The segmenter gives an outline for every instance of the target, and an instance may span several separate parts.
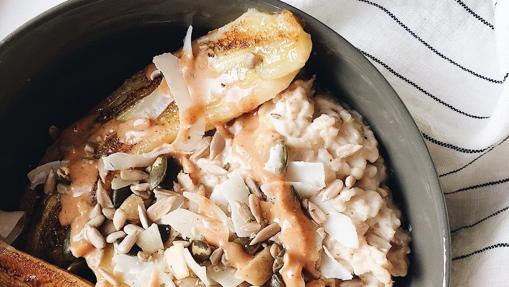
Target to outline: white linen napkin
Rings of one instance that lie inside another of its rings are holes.
[[[383,74],[401,97],[416,121],[425,139],[439,174],[447,204],[452,233],[452,286],[509,286],[509,130],[509,57],[509,1],[447,0],[410,1],[404,0],[286,0],[291,4],[307,12],[334,29],[360,50]]]

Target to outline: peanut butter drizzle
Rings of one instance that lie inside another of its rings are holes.
[[[262,183],[271,183],[271,191],[274,196],[274,201],[271,206],[264,205],[263,209],[270,221],[278,223],[281,227],[280,239],[286,251],[284,258],[284,267],[279,271],[287,287],[304,287],[305,283],[302,274],[303,268],[313,273],[316,269],[316,264],[319,258],[319,252],[315,240],[317,227],[304,215],[298,200],[290,189],[290,185],[284,182],[285,175],[277,175],[263,169],[272,143],[281,136],[274,131],[269,123],[263,122],[264,115],[259,111],[242,118],[242,130],[234,137],[233,144],[234,153],[245,161],[254,179]]]

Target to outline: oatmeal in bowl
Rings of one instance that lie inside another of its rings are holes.
[[[270,14],[251,9],[234,21],[192,42],[192,27],[188,28],[181,51],[155,56],[151,65],[135,75],[87,116],[62,132],[43,158],[42,163],[28,174],[30,185],[25,197],[40,196],[44,198],[40,212],[34,215],[34,230],[25,230],[27,252],[63,267],[74,266],[80,262],[93,272],[97,286],[289,286],[392,286],[394,277],[407,276],[410,233],[401,226],[402,214],[392,199],[387,180],[386,167],[375,136],[359,114],[335,102],[325,93],[315,92],[314,80],[297,76],[311,54],[311,39],[290,11]],[[41,247],[40,241],[52,242],[50,248]]]

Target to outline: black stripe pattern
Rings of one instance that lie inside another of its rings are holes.
[[[459,256],[453,257],[452,259],[453,261],[460,260],[482,253],[489,250],[500,248],[507,248],[509,247],[509,243],[496,243],[498,244],[491,245],[483,248],[479,250],[474,251],[470,253]]]
[[[449,192],[444,192],[444,194],[449,195],[461,192],[467,191],[484,187],[502,184],[508,182],[509,182],[509,178],[505,178],[499,180],[487,182],[470,186],[462,188]]]
[[[460,147],[452,144],[443,142],[434,138],[430,136],[425,133],[422,133],[423,137],[430,142],[437,145],[463,153],[471,153],[469,154],[481,153],[491,148],[493,146],[485,147],[487,148],[476,149],[472,149]]]
[[[487,26],[491,29],[494,30],[494,25],[490,23],[486,20],[470,9],[465,3],[460,0],[456,0],[457,3],[464,8],[467,12],[473,16],[482,23]],[[496,6],[496,3],[495,4]]]
[[[421,92],[444,106],[462,115],[466,116],[470,118],[479,119],[487,119],[491,117],[485,116],[474,115],[463,111],[449,104],[428,92],[414,82],[402,75],[397,72],[385,63],[380,60],[372,55],[362,50],[359,51],[373,61],[381,65],[395,76],[409,84]]]
[[[509,206],[506,207],[495,212],[473,223],[468,225],[462,226],[451,231],[451,233],[455,233],[461,230],[471,228],[485,221],[502,213],[508,210],[509,208]]]
[[[446,56],[442,53],[433,47],[421,38],[407,26],[398,19],[394,14],[384,7],[376,3],[372,2],[368,0],[356,0],[362,2],[375,7],[383,11],[411,35],[420,42],[426,47],[440,57],[445,60],[464,71],[476,77],[493,83],[500,84],[504,82],[507,77],[507,73],[502,80],[494,79],[480,74],[470,69],[465,67],[457,62]]]
[[[482,157],[489,153],[490,152],[496,147],[502,144],[507,141],[508,138],[509,140],[509,136],[508,136],[499,143],[497,145],[493,146],[486,151],[469,162],[461,167],[456,169],[439,175],[439,177],[444,177],[449,175],[454,174],[464,169],[472,164]]]

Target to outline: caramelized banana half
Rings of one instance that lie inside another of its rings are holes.
[[[41,212],[36,212],[36,217],[26,232],[26,249],[34,255],[66,267],[69,261],[61,259],[63,252],[36,247],[43,242],[60,242],[71,237],[71,242],[63,246],[70,249],[76,257],[86,257],[89,262],[95,253],[93,246],[85,242],[73,241],[86,219],[88,213],[96,203],[94,192],[99,176],[98,167],[99,159],[117,152],[132,154],[146,153],[164,144],[172,143],[177,136],[182,118],[176,102],[160,96],[170,94],[173,88],[152,63],[128,80],[110,96],[97,106],[92,113],[62,132],[61,136],[49,150],[41,163],[59,160],[68,162],[69,189],[60,191],[61,195],[48,195],[39,203]],[[309,58],[312,46],[310,35],[306,33],[291,12],[283,11],[277,14],[268,14],[253,10],[249,10],[236,20],[190,43],[190,37],[186,37],[184,48],[176,53],[184,80],[194,103],[198,103],[190,114],[197,118],[204,119],[205,130],[210,130],[256,108],[286,89]],[[159,100],[164,108],[153,117],[140,121],[139,115],[146,107],[160,109]],[[111,258],[102,258],[100,266],[109,272],[112,268]],[[101,178],[106,189],[110,190],[112,176],[111,172],[107,178]],[[34,270],[18,268],[17,272],[25,272],[38,276]],[[71,231],[67,236],[60,234],[70,229],[62,226],[70,226]],[[10,264],[25,264],[23,258]],[[97,271],[98,281],[105,281]],[[4,275],[4,269],[0,269],[0,277]],[[27,211],[36,209],[27,205]],[[104,257],[112,257],[105,251]],[[60,245],[53,249],[62,249]]]

